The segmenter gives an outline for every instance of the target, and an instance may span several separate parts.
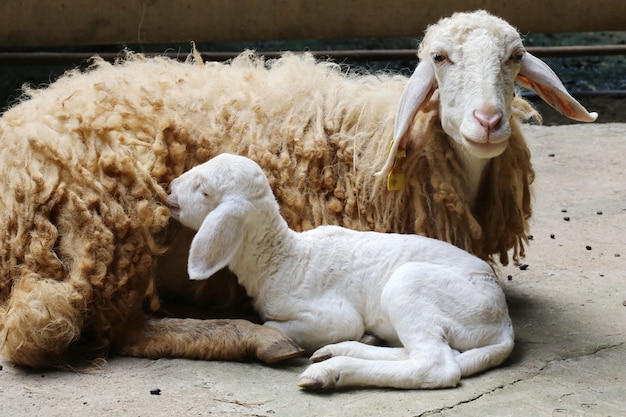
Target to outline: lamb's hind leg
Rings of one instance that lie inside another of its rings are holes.
[[[385,287],[381,297],[381,302],[389,318],[389,325],[393,327],[407,353],[408,359],[398,360],[398,354],[389,355],[384,361],[385,354],[393,352],[382,347],[378,354],[370,354],[371,360],[341,356],[335,356],[325,361],[313,364],[302,374],[299,384],[303,388],[315,389],[353,385],[360,386],[379,386],[409,389],[424,388],[440,388],[456,386],[461,379],[461,371],[455,359],[455,353],[447,343],[442,325],[441,311],[434,305],[432,296],[438,291],[438,278],[445,279],[440,269],[427,264],[412,263],[404,265],[396,270]]]

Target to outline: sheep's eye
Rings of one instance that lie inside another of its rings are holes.
[[[511,55],[510,60],[517,63],[521,62],[522,59],[524,55],[524,52],[522,51],[517,51]]]
[[[432,58],[435,63],[443,63],[448,58],[444,55],[439,53],[436,53],[432,55]]]

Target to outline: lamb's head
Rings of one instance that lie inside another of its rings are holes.
[[[228,154],[221,154],[210,160],[193,168],[171,182],[169,189],[168,205],[173,216],[185,226],[198,231],[191,244],[188,263],[188,271],[190,279],[205,279],[229,264],[238,251],[250,224],[262,223],[252,213],[262,214],[270,210],[279,211],[267,179],[258,164],[245,157]]]
[[[532,89],[557,111],[575,120],[590,122],[596,120],[597,114],[589,112],[570,96],[559,79],[545,63],[525,51],[521,38],[517,30],[505,21],[484,11],[468,13],[457,13],[429,27],[418,51],[420,62],[406,86],[401,98],[396,120],[392,153],[383,171],[389,171],[398,147],[404,147],[405,136],[416,114],[429,100],[435,90],[439,89],[441,124],[446,133],[470,155],[484,159],[498,156],[506,149],[511,131],[510,119],[513,112],[512,104],[515,93],[515,82]]]
[[[184,225],[195,230],[200,228],[207,215],[220,205],[230,201],[237,201],[240,205],[252,204],[256,201],[267,196],[269,188],[266,177],[258,164],[251,160],[241,156],[229,154],[221,154],[206,162],[191,169],[172,181],[169,188],[168,205],[172,215]]]

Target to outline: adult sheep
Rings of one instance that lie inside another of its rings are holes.
[[[336,64],[315,61],[310,55],[288,55],[268,64],[248,51],[228,64],[181,63],[163,58],[145,59],[137,55],[115,65],[99,61],[86,73],[72,72],[42,90],[26,90],[27,98],[4,113],[0,122],[0,196],[0,350],[9,361],[33,367],[62,364],[77,351],[101,355],[111,349],[123,354],[152,357],[167,356],[237,359],[251,353],[271,362],[300,352],[276,334],[263,343],[256,338],[258,327],[247,327],[239,340],[242,323],[157,319],[143,312],[159,309],[159,301],[186,279],[186,264],[171,252],[171,229],[181,228],[170,220],[163,187],[182,173],[224,151],[248,156],[263,167],[289,226],[299,231],[323,224],[337,224],[353,229],[422,234],[448,241],[483,258],[498,255],[503,262],[522,253],[530,211],[530,185],[533,175],[529,154],[517,118],[533,114],[532,107],[514,95],[514,79],[528,85],[562,113],[580,120],[594,119],[566,91],[551,70],[524,51],[517,31],[503,20],[482,12],[455,15],[429,28],[420,48],[421,63],[409,82],[402,76],[344,74]],[[400,191],[388,191],[385,176],[373,176],[385,164],[401,95],[395,145],[403,146],[407,158],[397,158],[393,179],[403,172],[407,180]],[[202,301],[215,287],[189,287],[175,295]],[[223,344],[214,331],[219,325],[231,330],[226,353],[215,348]],[[276,341],[285,349],[267,353]]]

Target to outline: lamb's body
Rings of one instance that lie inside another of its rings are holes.
[[[467,335],[474,335],[478,327],[495,325],[493,330],[500,330],[502,317],[494,317],[494,323],[477,322],[476,316],[489,316],[493,311],[483,311],[480,306],[506,311],[504,297],[491,267],[483,261],[445,242],[413,235],[384,234],[373,232],[358,232],[335,226],[322,226],[309,231],[298,233],[285,229],[275,235],[270,235],[268,230],[276,230],[276,226],[265,220],[264,226],[268,226],[261,241],[245,241],[229,266],[253,300],[253,304],[266,324],[279,328],[305,349],[310,351],[327,344],[347,340],[359,340],[365,333],[377,336],[393,346],[402,346],[387,313],[381,304],[381,295],[389,280],[398,268],[411,262],[420,273],[409,278],[412,283],[410,302],[419,313],[412,320],[429,321],[429,309],[436,309],[448,319],[446,338],[452,347],[459,350],[469,350]],[[493,332],[483,332],[487,341],[493,338]],[[490,303],[495,298],[498,304],[492,307]]]
[[[356,343],[341,343],[324,347],[313,354],[313,360],[322,362],[311,366],[301,377],[300,385],[307,388],[355,385],[373,385],[403,388],[438,388],[455,386],[461,378],[497,365],[506,359],[513,347],[513,331],[504,296],[491,267],[484,261],[448,243],[420,236],[355,231],[335,226],[325,226],[299,233],[288,229],[260,168],[248,159],[224,154],[194,168],[172,182],[169,203],[173,213],[183,224],[199,231],[192,242],[189,265],[190,278],[198,279],[208,278],[225,263],[235,273],[267,325],[279,329],[309,351],[333,343],[359,340],[366,334],[377,336],[395,347],[374,347]]]

